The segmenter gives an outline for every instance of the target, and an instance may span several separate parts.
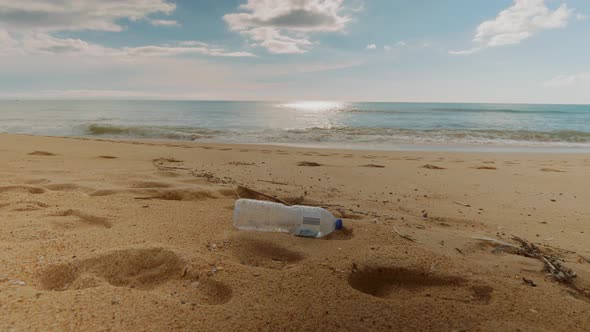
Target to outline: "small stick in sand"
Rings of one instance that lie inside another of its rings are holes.
[[[264,180],[259,180],[261,179],[257,180],[260,182],[264,182],[278,185],[288,185],[288,183],[274,181]]]
[[[468,204],[464,204],[459,202],[453,201],[453,203],[461,206],[467,207],[471,207],[472,206]]]
[[[239,196],[239,191],[244,191],[249,193],[252,194],[267,198],[267,199],[289,206],[293,205],[279,198],[271,196],[255,190],[242,186],[238,186],[236,192],[237,196],[241,198],[240,194]]]
[[[409,235],[400,233],[394,225],[393,227],[394,231],[401,237],[408,240],[413,242],[417,242],[417,240],[411,236]]]
[[[492,238],[480,236],[479,237],[475,237],[473,238],[477,240],[489,242],[496,245],[504,247],[517,248],[519,247],[515,245],[504,241]]]

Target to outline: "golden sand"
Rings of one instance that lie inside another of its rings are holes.
[[[524,238],[565,259],[566,265],[577,272],[576,288],[590,290],[590,189],[590,159],[587,155],[353,151],[262,146],[152,142],[122,142],[9,135],[0,135],[0,330],[86,331],[93,330],[197,330],[201,331],[274,330],[423,330],[446,331],[458,330],[590,331],[590,299],[545,275],[540,261],[502,252],[492,253],[493,246],[473,238],[483,236],[510,241],[511,233]],[[291,201],[324,205],[344,220],[346,229],[325,239],[310,239],[281,234],[242,232],[231,227],[237,184]],[[524,283],[523,277],[536,283],[536,288]]]

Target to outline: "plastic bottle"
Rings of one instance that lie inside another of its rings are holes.
[[[279,232],[288,233],[299,236],[319,238],[327,235],[334,231],[342,228],[342,220],[335,217],[328,211],[320,207],[300,206],[288,206],[281,204],[272,202],[246,199],[238,199],[235,204],[233,226],[242,230],[272,232]]]

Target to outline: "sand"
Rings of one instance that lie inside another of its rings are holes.
[[[350,331],[401,330],[470,331],[476,330],[567,331],[590,331],[590,299],[545,276],[540,261],[502,252],[492,253],[493,247],[473,238],[484,236],[510,241],[510,234],[521,236],[564,258],[567,266],[578,272],[577,287],[590,290],[590,248],[588,244],[590,216],[590,159],[587,155],[356,151],[260,146],[159,142],[122,142],[69,138],[55,138],[0,134],[0,330],[149,330],[188,330],[211,331],[246,330],[346,330]],[[346,229],[325,239],[298,238],[289,235],[237,231],[231,226],[237,183],[291,201],[328,204],[334,213],[343,217]],[[523,282],[523,277],[535,282],[536,288]]]

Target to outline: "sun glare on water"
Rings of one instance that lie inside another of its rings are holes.
[[[295,102],[284,104],[281,106],[304,111],[326,111],[341,108],[345,105],[339,102],[327,101],[298,101],[300,102]]]

